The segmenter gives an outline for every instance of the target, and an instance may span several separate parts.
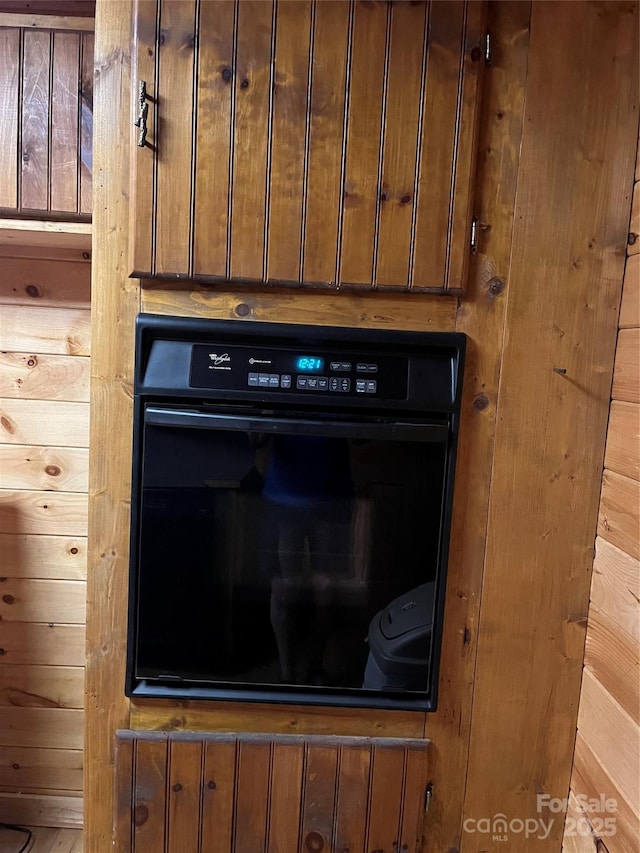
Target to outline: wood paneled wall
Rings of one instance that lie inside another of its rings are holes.
[[[15,26],[16,16],[4,16],[0,6],[0,215],[37,218],[90,219],[92,205],[93,33],[58,29],[39,29],[31,26],[28,17],[18,18]]]
[[[316,733],[410,735],[413,725],[430,737],[429,775],[434,791],[425,825],[425,851],[522,850],[526,842],[516,835],[500,846],[465,823],[508,811],[511,819],[537,818],[536,794],[565,797],[569,786],[597,510],[628,221],[619,208],[632,179],[637,133],[637,6],[627,3],[495,2],[488,8],[495,50],[492,68],[486,75],[480,128],[478,194],[482,238],[471,268],[469,297],[269,293],[244,287],[140,284],[128,278],[131,1],[98,0],[96,15],[96,191],[93,279],[94,353],[93,357],[86,748],[87,752],[85,845],[88,853],[112,850],[114,735],[118,728],[240,730]],[[434,715],[318,711],[215,703],[129,703],[124,694],[134,317],[140,309],[175,314],[329,324],[465,331],[471,338],[465,383],[446,610],[440,706]],[[535,842],[537,852],[558,851],[562,837],[561,819],[546,839]]]
[[[90,310],[90,264],[87,253],[70,250],[41,251],[13,249],[0,250],[0,548],[2,566],[0,582],[0,821],[73,825],[82,822],[82,770],[86,591]]]
[[[575,753],[571,786],[577,805],[566,826],[564,849],[570,853],[596,853],[604,847],[611,853],[621,853],[640,848],[640,777],[637,769],[640,756],[640,265],[640,149],[639,145],[621,306],[597,532]],[[591,807],[603,796],[614,804]]]

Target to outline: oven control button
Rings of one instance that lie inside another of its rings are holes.
[[[348,362],[341,362],[341,371],[345,372],[349,372],[352,368],[352,364]]]
[[[339,392],[349,392],[351,387],[351,380],[347,378],[343,378],[339,380]]]
[[[310,390],[317,390],[317,388],[318,378],[314,376],[309,376],[307,379],[307,388]]]
[[[366,383],[366,392],[369,393],[375,393],[377,389],[377,381],[375,380],[367,380]]]
[[[331,371],[338,372],[348,372],[352,369],[352,364],[348,362],[330,361],[330,367]]]
[[[257,387],[259,383],[259,374],[255,373],[248,373],[248,387]]]
[[[292,380],[291,375],[284,374],[281,376],[280,387],[286,389],[291,389]]]
[[[307,389],[307,385],[308,377],[306,376],[298,376],[297,378],[297,382],[296,386],[298,390],[305,390]]]
[[[269,387],[269,374],[264,374],[260,373],[258,379],[258,383],[259,387],[263,388],[265,387]]]
[[[333,392],[337,392],[339,389],[339,385],[340,381],[338,377],[330,377],[329,382],[329,390]]]
[[[317,386],[318,390],[322,391],[326,391],[328,388],[328,378],[326,377],[318,377],[318,384]]]
[[[336,361],[332,361],[331,363],[330,361],[330,367],[331,371],[335,372],[339,372],[341,369],[341,363]]]
[[[275,387],[275,388],[279,387],[280,381],[280,376],[277,374],[269,374],[269,387]]]
[[[370,363],[358,363],[356,367],[357,372],[364,373],[378,373],[378,365]]]
[[[359,393],[365,393],[366,391],[366,380],[362,379],[358,379],[357,381],[356,379],[356,392]]]

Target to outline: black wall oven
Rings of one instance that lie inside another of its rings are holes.
[[[405,332],[142,316],[137,319],[129,620],[126,693],[133,696],[246,700],[433,710],[436,706],[450,520],[465,341],[462,334]]]

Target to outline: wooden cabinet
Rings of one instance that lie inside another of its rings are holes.
[[[124,731],[117,733],[115,843],[118,853],[167,851],[256,853],[266,850],[307,853],[363,853],[389,851],[417,853],[422,850],[422,826],[426,801],[428,741],[422,740],[289,735],[180,733]]]
[[[458,291],[464,288],[473,212],[474,154],[481,72],[485,57],[484,4],[478,0],[367,2],[360,0],[138,0],[135,17],[134,116],[146,123],[146,135],[133,128],[131,274],[139,277],[188,278],[205,281],[230,280],[339,288]]]
[[[0,215],[47,219],[89,220],[92,208],[92,158],[93,32],[38,28],[29,26],[3,26],[0,15]]]

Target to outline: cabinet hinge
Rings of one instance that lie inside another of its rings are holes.
[[[478,246],[478,233],[479,225],[478,218],[474,217],[472,220],[470,230],[470,248],[471,254],[476,254]]]
[[[485,35],[485,65],[489,66],[492,61],[492,39],[491,35],[488,31]]]
[[[428,812],[430,805],[431,800],[433,796],[433,783],[431,782],[426,786],[425,797],[425,802],[424,806],[425,812]]]

